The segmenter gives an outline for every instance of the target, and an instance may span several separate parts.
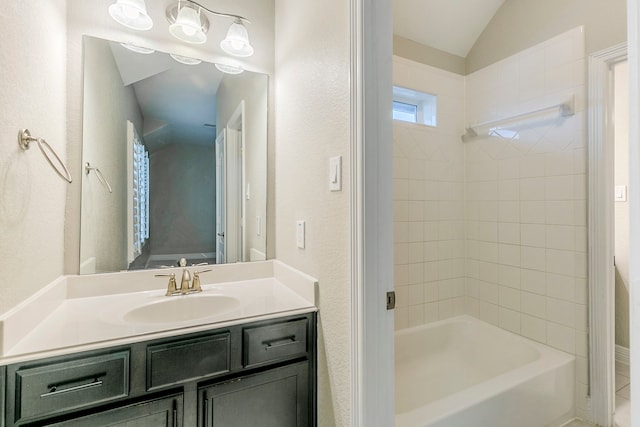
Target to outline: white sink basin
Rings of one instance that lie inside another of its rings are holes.
[[[190,321],[216,316],[234,310],[240,306],[240,301],[232,297],[221,295],[182,295],[180,296],[167,297],[165,299],[137,307],[125,313],[123,319],[125,322],[138,324],[143,323],[166,323]]]

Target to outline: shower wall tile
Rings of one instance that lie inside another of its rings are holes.
[[[437,95],[437,128],[394,121],[394,227],[395,251],[394,255],[396,300],[396,330],[439,320],[467,312],[465,292],[465,215],[464,206],[465,184],[464,150],[460,137],[464,128],[464,77],[395,56],[394,61],[394,85],[405,87]],[[484,197],[493,198],[497,188],[486,190]]]
[[[466,302],[467,312],[514,332],[578,356],[582,370],[576,381],[577,412],[586,410],[587,399],[583,395],[588,379],[583,371],[587,363],[587,256],[586,203],[587,199],[585,117],[585,64],[584,35],[580,27],[476,72],[466,77],[466,125],[510,116],[575,99],[575,116],[551,118],[547,116],[512,122],[494,136],[480,137],[465,143],[466,226]],[[497,224],[497,259],[487,234],[479,233],[484,224]],[[497,279],[488,273],[495,269],[499,272]]]
[[[438,128],[394,122],[394,282],[396,293],[395,327],[401,329],[465,313],[510,331],[576,355],[576,414],[587,414],[588,352],[587,291],[587,181],[585,59],[583,28],[577,28],[464,77],[394,56],[394,84],[438,95]],[[460,137],[467,125],[494,120],[565,102],[575,99],[575,114],[569,117],[515,122],[496,136],[480,138],[462,144]]]

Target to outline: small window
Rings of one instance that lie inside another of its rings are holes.
[[[437,96],[405,88],[393,86],[393,119],[403,121],[435,127],[437,124],[436,114],[437,100]]]
[[[418,119],[418,109],[417,105],[407,103],[398,101],[393,101],[393,120],[400,120],[409,122],[416,123]]]

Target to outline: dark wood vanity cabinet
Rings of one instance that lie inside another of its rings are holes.
[[[13,364],[1,368],[0,384],[4,401],[0,427],[27,426],[120,426],[135,427],[246,426],[303,427],[316,425],[316,313],[308,313],[159,339],[99,350]]]
[[[284,366],[260,373],[201,388],[199,392],[199,400],[202,404],[201,416],[198,421],[199,427],[245,427],[249,426],[272,427],[293,427],[310,425],[309,390],[309,382],[308,363],[301,362]]]
[[[44,422],[43,425],[48,426],[81,427],[97,426],[122,427],[153,426],[162,427],[176,427],[182,425],[183,413],[183,394],[176,394],[178,395],[169,396],[139,403],[132,404],[79,417],[57,422]]]

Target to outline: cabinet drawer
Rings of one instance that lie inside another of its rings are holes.
[[[96,405],[125,397],[129,395],[129,351],[71,360],[62,363],[58,363],[37,367],[21,369],[15,372],[16,401],[15,415],[16,421],[29,419],[56,414]]]
[[[284,360],[307,354],[307,337],[308,319],[307,318],[275,324],[243,329],[243,336],[244,366],[249,367],[275,361]]]
[[[87,415],[77,418],[45,424],[46,427],[167,427],[178,427],[183,425],[183,415],[184,399],[183,394],[178,394],[147,401],[139,402]]]
[[[179,340],[147,347],[147,390],[152,390],[184,382],[222,374],[230,371],[230,333],[226,332],[213,335],[195,338]]]

